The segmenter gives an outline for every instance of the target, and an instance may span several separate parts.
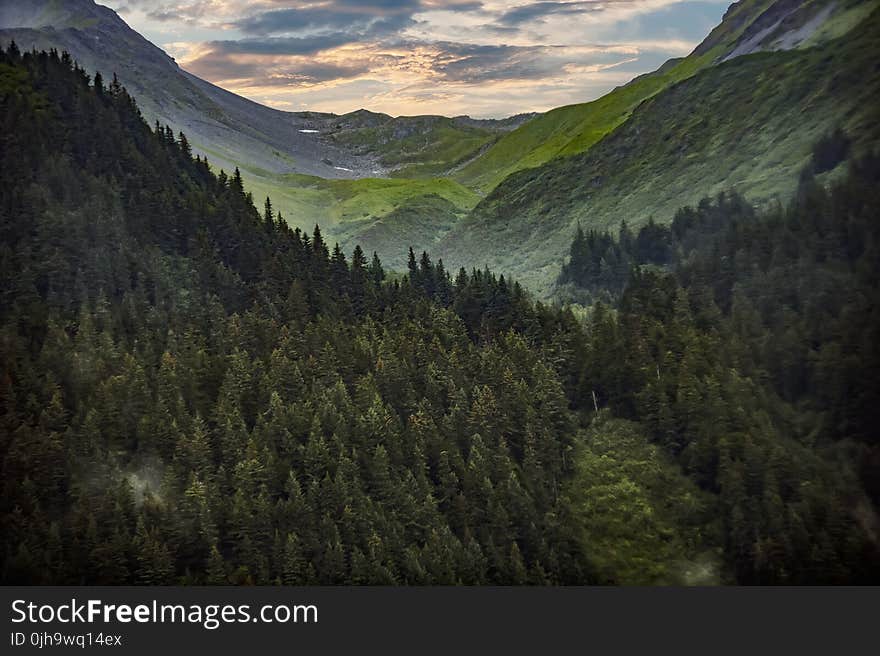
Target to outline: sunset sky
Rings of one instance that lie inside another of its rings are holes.
[[[590,100],[671,58],[686,55],[718,22],[731,0],[591,0],[531,2],[520,0],[97,0],[117,10],[130,25],[172,55],[187,70],[239,94],[280,109],[346,112],[361,108],[393,114],[469,114],[476,117],[498,117]]]

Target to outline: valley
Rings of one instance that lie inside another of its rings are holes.
[[[114,71],[138,101],[146,118],[185,132],[196,153],[207,156],[214,170],[240,168],[246,185],[258,203],[268,196],[290,225],[309,231],[316,223],[348,252],[358,243],[396,268],[403,268],[408,248],[433,250],[454,268],[489,267],[515,277],[540,296],[549,299],[576,224],[604,228],[624,220],[637,226],[651,218],[666,223],[677,208],[732,187],[760,204],[788,196],[813,142],[824,133],[841,126],[866,147],[876,142],[877,0],[744,0],[731,6],[723,20],[689,56],[671,61],[594,101],[500,120],[431,116],[393,117],[363,110],[343,115],[278,111],[247,100],[184,71],[170,57],[129,28],[114,12],[85,0],[64,4],[42,0],[23,4],[8,0],[0,3],[0,43],[14,38],[23,47],[67,49],[88,70]]]

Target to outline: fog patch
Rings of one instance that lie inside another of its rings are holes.
[[[131,468],[123,475],[131,488],[135,502],[139,507],[148,496],[161,499],[161,489],[164,472],[164,467],[158,458],[152,458],[138,464],[135,468]]]
[[[669,569],[678,585],[691,586],[710,586],[721,585],[720,560],[719,554],[713,551],[704,551],[691,560],[680,560]]]

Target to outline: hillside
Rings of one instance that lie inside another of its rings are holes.
[[[757,202],[786,197],[795,186],[799,170],[809,158],[813,143],[823,134],[841,126],[864,149],[880,141],[877,108],[880,101],[880,12],[876,11],[843,36],[811,48],[739,56],[706,69],[641,103],[626,122],[581,155],[557,159],[537,168],[522,171],[507,178],[445,239],[440,250],[447,263],[486,266],[511,273],[542,294],[548,294],[576,226],[607,228],[625,220],[636,227],[652,217],[668,223],[677,208],[732,187]]]
[[[554,109],[501,138],[484,153],[454,174],[456,180],[481,192],[488,193],[506,177],[517,171],[541,165],[553,159],[582,153],[623,123],[640,103],[672,85],[714,64],[745,54],[766,50],[782,50],[812,46],[840,36],[866,16],[877,1],[843,0],[743,0],[730,6],[722,22],[688,57],[669,61],[656,71],[639,77],[594,101]]]
[[[0,40],[4,45],[14,39],[22,50],[53,48],[68,52],[90,73],[101,72],[108,81],[115,73],[136,99],[149,123],[157,120],[187,134],[197,152],[208,156],[215,166],[232,170],[237,164],[251,171],[296,172],[337,178],[347,173],[333,165],[368,174],[376,164],[367,157],[356,157],[330,144],[321,143],[310,135],[299,132],[301,120],[296,117],[246,100],[185,72],[163,51],[132,30],[115,12],[90,0],[71,0],[61,3],[51,0],[0,0]]]
[[[405,270],[407,249],[432,250],[457,222],[465,217],[480,199],[473,191],[451,180],[443,178],[413,179],[390,179],[368,178],[353,180],[329,179],[291,174],[250,178],[248,187],[258,199],[269,196],[288,224],[310,232],[317,223],[329,238],[338,241],[347,252],[359,243],[369,254],[376,250],[392,269]]]

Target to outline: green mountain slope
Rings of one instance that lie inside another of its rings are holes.
[[[368,178],[352,180],[329,180],[311,176],[294,175],[251,177],[245,172],[247,187],[259,198],[270,197],[289,224],[310,232],[317,223],[329,239],[337,241],[348,252],[359,242],[367,253],[376,251],[391,268],[405,270],[407,249],[411,247],[418,251],[431,248],[478,203],[479,197],[471,190],[451,180],[442,178],[416,179],[390,179]]]
[[[642,77],[592,102],[557,108],[530,122],[500,139],[483,154],[452,175],[455,179],[486,194],[506,177],[522,169],[538,166],[556,157],[584,151],[626,120],[631,112],[640,102],[685,76],[692,62],[672,61],[665,69]]]
[[[445,175],[474,158],[505,134],[531,120],[535,114],[523,114],[500,120],[479,120],[464,116],[452,118],[431,115],[393,117],[364,110],[360,110],[339,117],[331,121],[324,120],[326,133],[330,140],[354,153],[375,157],[387,174],[394,177],[407,178],[435,177]]]
[[[623,123],[640,103],[672,85],[728,57],[764,50],[787,49],[812,45],[840,36],[866,16],[879,3],[854,0],[839,3],[828,0],[745,0],[731,5],[722,22],[692,54],[683,59],[671,60],[655,72],[642,76],[594,101],[554,109],[504,136],[483,154],[454,174],[455,179],[486,194],[509,175],[523,169],[539,166],[555,158],[582,153]]]
[[[642,103],[629,120],[584,154],[556,160],[538,168],[522,171],[503,181],[443,243],[442,254],[448,263],[492,267],[512,274],[546,295],[578,222],[587,227],[607,227],[625,220],[638,226],[652,216],[659,221],[670,221],[675,209],[732,186],[757,202],[790,193],[816,139],[836,127],[842,127],[864,147],[880,141],[877,110],[880,94],[880,12],[876,12],[845,36],[816,48],[742,56],[705,70]]]

